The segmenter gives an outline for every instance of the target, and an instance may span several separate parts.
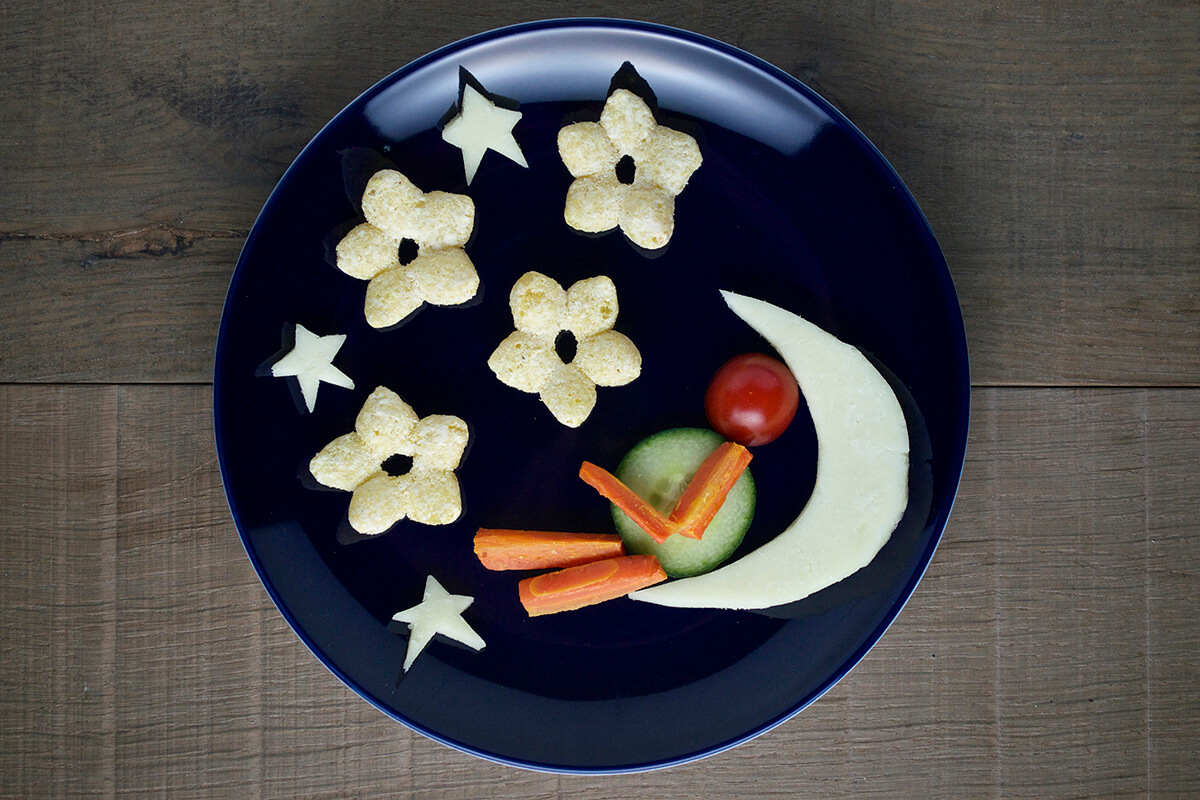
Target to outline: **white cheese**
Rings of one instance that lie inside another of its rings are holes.
[[[794,314],[760,300],[725,292],[721,293],[731,309],[772,344],[795,375],[814,423],[818,442],[817,476],[811,497],[797,519],[773,540],[734,562],[703,575],[665,583],[632,593],[630,598],[667,606],[748,609],[766,608],[796,601],[843,579],[869,563],[889,539],[907,506],[909,437],[903,411],[889,384],[861,352]]]
[[[520,112],[498,106],[468,83],[463,88],[460,113],[443,127],[443,140],[462,149],[466,182],[470,184],[487,150],[498,152],[523,167],[529,166],[512,132],[514,127],[522,116]]]
[[[473,603],[473,597],[449,594],[431,574],[427,580],[422,603],[394,615],[393,620],[407,623],[411,629],[403,668],[406,672],[434,635],[441,634],[464,644],[478,651],[486,645],[484,641],[460,615]]]
[[[344,388],[353,389],[355,384],[348,376],[332,365],[332,360],[346,339],[346,334],[320,336],[312,333],[298,323],[295,328],[295,344],[292,350],[271,367],[272,376],[279,377],[293,376],[297,379],[309,413],[314,411],[320,382],[327,382]]]

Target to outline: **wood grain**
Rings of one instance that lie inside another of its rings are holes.
[[[1200,434],[1200,409],[1191,390],[990,390],[977,392],[971,448],[954,517],[925,580],[890,631],[850,675],[804,713],[746,745],[700,762],[654,773],[607,777],[553,776],[512,770],[451,751],[389,721],[337,682],[289,631],[257,582],[225,508],[213,451],[207,386],[56,387],[0,387],[0,469],[23,479],[4,481],[0,587],[3,670],[0,797],[222,797],[603,798],[859,796],[870,797],[1188,797],[1200,790],[1195,758],[1200,691],[1193,654],[1200,645],[1200,559],[1188,536],[1200,511],[1195,489],[1193,443]]]
[[[805,81],[843,110],[891,160],[922,206],[943,246],[958,287],[971,344],[974,380],[981,385],[1196,385],[1200,377],[1200,88],[1200,6],[1186,0],[1154,4],[1112,0],[1083,4],[1050,0],[1022,5],[875,0],[848,4],[753,2],[715,12],[703,3],[577,3],[572,14],[637,17],[691,29],[747,49]],[[304,13],[277,3],[157,6],[137,2],[109,15],[77,0],[58,0],[50,5],[11,4],[1,11],[11,45],[0,53],[7,80],[0,88],[4,124],[0,152],[0,261],[20,274],[0,300],[30,305],[21,322],[61,319],[82,286],[105,281],[82,273],[113,268],[113,252],[127,248],[149,286],[177,289],[143,304],[136,283],[117,284],[105,299],[109,314],[87,319],[98,336],[75,343],[67,355],[51,332],[26,332],[17,343],[0,340],[0,379],[15,381],[194,381],[210,372],[214,330],[237,248],[282,171],[324,122],[369,85],[429,50],[488,28],[563,13],[557,4],[531,1],[518,11],[493,0],[463,7],[436,2],[327,4]],[[108,345],[134,331],[141,335],[141,358],[114,356]]]
[[[112,798],[117,760],[115,733],[117,626],[117,392],[113,387],[44,388],[0,386],[0,537],[0,755],[0,796],[15,798],[65,796]]]
[[[0,339],[0,381],[20,382],[33,381],[89,383],[210,382],[222,304],[243,239],[216,231],[199,235],[160,227],[85,240],[19,239],[0,242],[0,263],[7,265],[5,279],[0,284],[0,306],[6,310],[6,335]]]
[[[393,70],[442,45],[497,26],[566,14],[561,3],[421,0],[102,5],[54,0],[0,5],[0,176],[0,541],[0,798],[557,798],[561,800],[838,797],[1189,798],[1200,796],[1200,628],[1200,556],[1195,549],[1200,390],[1200,5],[1191,0],[999,3],[906,0],[572,3],[569,14],[639,18],[692,30],[746,49],[804,81],[846,114],[892,163],[928,217],[950,264],[967,325],[975,390],[968,461],[951,525],[922,584],[889,632],[851,674],[805,712],[742,747],[666,771],[622,776],[556,776],[514,770],[455,752],[393,723],[346,688],[307,651],[270,602],[241,547],[222,493],[211,431],[211,368],[222,303],[241,246],[266,198],[294,156],[342,106]]]

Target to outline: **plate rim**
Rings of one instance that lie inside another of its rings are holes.
[[[624,18],[588,16],[541,19],[491,29],[445,44],[410,61],[373,83],[324,123],[294,157],[264,201],[241,248],[226,290],[214,354],[212,420],[223,493],[242,546],[261,584],[288,626],[319,662],[353,692],[389,718],[448,748],[492,762],[534,772],[565,774],[624,774],[657,770],[695,761],[732,749],[783,724],[823,696],[853,670],[884,635],[907,604],[930,565],[946,529],[961,485],[970,427],[971,393],[970,360],[962,311],[945,256],[927,218],[911,191],[881,151],[845,114],[797,78],[756,55],[712,37],[669,25]],[[962,422],[952,439],[953,470],[945,471],[950,488],[948,499],[931,526],[933,533],[893,605],[858,647],[821,685],[770,719],[737,736],[683,755],[607,767],[587,767],[546,763],[501,755],[455,740],[387,707],[328,657],[305,630],[282,599],[246,535],[230,494],[218,399],[221,368],[227,348],[225,322],[245,260],[261,230],[260,221],[311,149],[353,108],[358,107],[412,73],[451,54],[491,41],[534,31],[591,28],[603,31],[636,31],[693,43],[732,57],[780,81],[803,96],[848,133],[895,181],[903,202],[910,207],[933,257],[943,291],[952,299],[953,318],[947,320],[955,329],[955,357],[964,379],[953,405],[962,410]]]

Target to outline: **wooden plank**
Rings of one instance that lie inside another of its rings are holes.
[[[5,278],[0,285],[0,306],[6,311],[6,334],[0,338],[0,381],[137,382],[210,382],[223,299],[243,240],[225,236],[191,238],[180,232],[149,228],[102,241],[23,239],[0,242],[0,258]]]
[[[0,379],[7,381],[140,382],[209,382],[225,294],[243,239],[225,234],[198,235],[157,227],[94,241],[27,239],[0,241],[0,262],[7,278],[0,286],[0,304],[8,311],[8,334],[0,340]],[[1067,265],[1047,279],[1031,273],[1027,278],[996,264],[960,285],[959,297],[966,315],[973,384],[1027,384],[1193,386],[1200,382],[1200,259],[1183,265],[1169,263],[1139,271],[1116,265],[1081,271]]]
[[[1200,115],[1200,5],[1182,0],[1146,7],[1130,0],[988,9],[944,0],[930,3],[776,4],[768,15],[752,9],[713,17],[699,2],[647,8],[638,16],[696,30],[745,48],[805,80],[847,113],[892,162],[917,197],[943,244],[957,284],[971,341],[974,380],[981,385],[1197,385],[1200,374],[1200,152],[1193,130]],[[51,336],[30,336],[0,351],[6,380],[194,380],[207,373],[212,352],[180,342],[211,342],[233,252],[285,167],[324,122],[374,81],[429,50],[480,30],[561,10],[549,3],[533,3],[518,16],[489,8],[449,12],[432,2],[406,4],[403,25],[381,25],[377,11],[323,16],[319,25],[293,25],[298,11],[269,3],[230,7],[137,5],[116,16],[59,2],[48,6],[18,5],[2,11],[11,46],[0,54],[7,80],[0,90],[6,132],[0,139],[0,261],[15,287],[39,311],[104,279],[81,278],[76,266],[107,246],[154,254],[140,262],[150,286],[164,286],[190,274],[171,302],[144,309],[127,295],[79,320],[107,343],[133,327],[148,334],[144,373],[98,346],[77,342],[69,356]],[[179,18],[206,20],[180,37]],[[172,253],[173,241],[198,243],[187,254]]]
[[[261,695],[257,686],[263,666],[263,622],[271,612],[230,535],[208,422],[206,390],[181,391],[147,387],[119,389],[120,413],[118,496],[120,579],[118,595],[119,668],[114,677],[118,699],[117,714],[118,783],[129,796],[233,796],[261,774]]]
[[[213,447],[210,391],[203,387],[130,387],[121,389],[120,484],[119,494],[121,586],[118,615],[120,639],[117,719],[118,781],[129,796],[294,797],[345,797],[371,788],[371,763],[390,777],[406,766],[409,736],[338,683],[297,640],[269,601],[247,559],[226,506]]]
[[[429,0],[407,4],[403,10],[375,7],[328,15],[323,8],[274,2],[216,7],[195,0],[168,8],[152,3],[129,4],[117,15],[66,0],[46,4],[9,4],[2,12],[9,43],[0,60],[10,78],[0,89],[5,125],[0,144],[0,209],[19,213],[0,213],[0,233],[100,236],[131,228],[171,226],[193,233],[232,228],[246,232],[275,183],[303,146],[349,101],[395,70],[437,47],[519,18],[507,13],[448,10]],[[562,13],[554,4],[541,1],[529,10],[553,17]],[[198,22],[181,28],[181,20]]]
[[[892,628],[859,666],[818,703],[784,725],[745,746],[700,763],[660,773],[608,779],[564,779],[563,797],[596,799],[667,796],[760,797],[1192,797],[1200,790],[1194,723],[1200,713],[1194,652],[1200,640],[1194,621],[1200,609],[1200,558],[1188,540],[1200,507],[1196,497],[1192,447],[1200,422],[1195,392],[1103,392],[998,390],[977,393],[972,445],[952,523],[921,586]]]
[[[914,783],[900,794],[915,792],[922,774],[944,787],[941,760],[957,759],[963,740],[991,753],[989,770],[977,776],[1007,797],[1145,797],[1153,787],[1157,797],[1194,794],[1198,775],[1179,771],[1191,758],[1179,745],[1179,729],[1200,710],[1188,653],[1197,644],[1198,634],[1182,625],[1199,610],[1195,579],[1200,562],[1183,541],[1181,523],[1197,511],[1197,498],[1176,477],[1191,470],[1190,448],[1180,445],[1200,424],[1194,392],[991,391],[978,393],[971,452],[955,517],[930,577],[902,619],[919,637],[913,642],[926,659],[900,661],[901,670],[878,686],[871,682],[862,706],[876,719],[882,707],[899,744],[924,764],[905,775]],[[885,686],[927,682],[927,701],[894,710]],[[944,730],[939,706],[952,713],[960,735]],[[1173,517],[1166,525],[1147,511],[1155,506]],[[1161,750],[1170,750],[1174,767],[1165,768]],[[919,613],[930,602],[936,613]],[[869,669],[886,667],[872,658]]]
[[[113,798],[117,755],[114,743],[117,628],[116,465],[117,409],[116,390],[108,387],[73,388],[0,386],[0,581],[0,776],[0,798],[62,797]]]
[[[918,592],[881,642],[846,679],[798,717],[740,748],[663,772],[604,778],[526,774],[453,752],[389,721],[336,681],[287,628],[257,582],[226,510],[212,447],[208,387],[0,387],[0,485],[5,509],[0,598],[5,609],[0,747],[7,754],[0,796],[157,796],[190,797],[532,797],[589,798],[862,796],[1187,797],[1200,790],[1195,762],[1200,696],[1193,654],[1200,645],[1200,560],[1190,539],[1200,507],[1195,491],[1193,443],[1200,432],[1200,404],[1194,390],[993,390],[977,392],[970,454],[952,524]]]
[[[1195,385],[1200,372],[1200,172],[1200,144],[1194,134],[1200,114],[1200,5],[1183,1],[1161,4],[1149,13],[1140,2],[982,6],[950,3],[871,2],[848,14],[842,6],[797,10],[795,24],[773,18],[771,29],[755,28],[743,44],[809,83],[843,110],[893,164],[921,205],[943,247],[962,303],[972,358],[972,378],[979,385]],[[795,42],[798,28],[810,31],[813,41]]]

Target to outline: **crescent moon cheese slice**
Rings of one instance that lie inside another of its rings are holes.
[[[704,575],[677,580],[630,593],[631,598],[664,606],[739,609],[761,609],[793,602],[841,580],[868,564],[890,538],[908,503],[909,437],[902,408],[887,381],[861,352],[800,317],[765,301],[722,291],[726,304],[775,348],[796,377],[814,423],[818,445],[817,474],[811,496],[798,517],[781,534],[748,555]]]

